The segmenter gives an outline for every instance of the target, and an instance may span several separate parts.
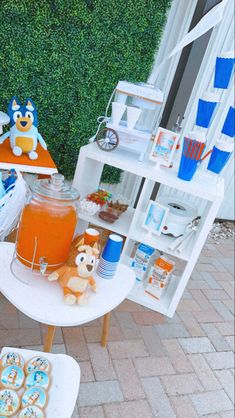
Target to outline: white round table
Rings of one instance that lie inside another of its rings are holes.
[[[109,323],[109,313],[125,299],[131,290],[135,282],[135,274],[130,268],[122,264],[118,266],[117,272],[114,278],[110,280],[103,279],[96,275],[94,275],[97,285],[97,293],[90,291],[88,301],[85,306],[72,305],[68,306],[64,303],[63,296],[63,291],[57,282],[49,282],[45,276],[32,276],[29,286],[17,279],[12,273],[10,267],[14,252],[15,244],[5,243],[0,243],[0,290],[5,297],[19,310],[29,317],[41,323],[48,325],[48,331],[44,351],[50,351],[54,337],[55,327],[77,326],[91,321],[99,317],[104,316],[102,340],[102,346],[106,345]]]

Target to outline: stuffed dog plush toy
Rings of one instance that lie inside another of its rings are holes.
[[[87,245],[83,245],[83,241],[80,241],[77,251],[77,254],[75,260],[75,266],[65,265],[61,267],[51,274],[49,275],[48,280],[53,281],[58,280],[60,285],[63,289],[64,295],[64,300],[67,305],[72,305],[77,302],[80,305],[84,305],[87,300],[87,295],[86,291],[89,284],[92,290],[96,293],[96,283],[92,275],[95,269],[96,261],[99,251],[97,247],[96,242],[93,246]]]
[[[8,107],[8,114],[10,118],[10,132],[7,132],[0,137],[0,144],[4,142],[10,136],[10,143],[14,156],[20,156],[24,153],[27,153],[30,159],[34,160],[38,158],[38,155],[36,151],[38,141],[45,150],[47,149],[47,145],[38,131],[38,119],[37,110],[35,105],[32,99],[27,98],[24,105],[21,104],[18,99],[14,96],[11,100]]]

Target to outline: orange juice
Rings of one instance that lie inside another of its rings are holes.
[[[28,204],[24,207],[20,222],[16,247],[17,258],[25,265],[36,269],[40,269],[40,262],[42,258],[48,263],[47,270],[55,270],[67,260],[77,221],[76,209],[73,203],[75,199],[68,200],[59,199],[58,189],[55,193],[55,199],[47,195],[43,196],[36,193],[32,196]]]

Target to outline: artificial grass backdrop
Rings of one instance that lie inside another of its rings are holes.
[[[104,113],[107,102],[118,80],[139,81],[146,81],[153,63],[155,51],[159,43],[170,0],[8,0],[2,0],[0,7],[0,110],[6,111],[7,105],[12,96],[16,95],[23,100],[27,97],[32,97],[36,102],[39,112],[39,131],[47,142],[50,151],[61,172],[70,178],[73,174],[80,146],[86,144],[89,137],[95,133],[97,127],[96,118]],[[109,169],[106,173],[106,181],[116,183],[119,179],[119,173]]]

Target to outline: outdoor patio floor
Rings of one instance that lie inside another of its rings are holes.
[[[174,418],[193,418],[199,416],[233,418],[233,382],[234,378],[233,339],[234,332],[233,313],[234,302],[233,275],[233,242],[225,239],[218,246],[211,241],[207,241],[174,318],[170,319],[127,300],[122,303],[112,314],[109,342],[106,349],[100,347],[101,319],[92,322],[83,327],[58,329],[53,352],[66,353],[77,359],[81,368],[82,376],[77,406],[72,418],[149,418],[155,417]],[[19,313],[1,294],[0,299],[0,346],[15,346],[41,350],[46,328]]]

